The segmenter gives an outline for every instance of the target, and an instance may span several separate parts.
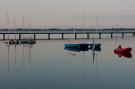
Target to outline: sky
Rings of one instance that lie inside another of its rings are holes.
[[[84,28],[118,28],[122,27],[131,28],[135,27],[135,0],[0,0],[0,28],[23,28],[21,27],[30,28]],[[9,16],[9,26],[7,23],[7,12]],[[24,17],[24,27],[23,24],[23,15]],[[83,23],[83,16],[84,18],[84,26]],[[31,23],[31,25],[28,24]]]

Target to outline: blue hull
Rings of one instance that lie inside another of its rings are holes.
[[[76,52],[85,51],[89,51],[89,48],[82,48],[84,49],[80,48],[69,48],[65,47],[64,50]]]
[[[89,44],[83,43],[85,44],[64,44],[65,46],[65,48],[78,48],[82,49],[85,48],[89,48]]]

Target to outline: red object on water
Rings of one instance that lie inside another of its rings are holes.
[[[132,58],[132,54],[130,53],[114,53],[120,57],[123,57],[121,56],[128,58]]]
[[[132,53],[131,55],[132,48],[128,47],[130,48],[121,48],[121,46],[117,47],[119,48],[114,49],[114,53],[118,55],[119,57],[123,56],[129,58],[133,57],[132,56]]]
[[[132,48],[116,48],[115,50],[114,48],[114,53],[130,53],[132,50]]]

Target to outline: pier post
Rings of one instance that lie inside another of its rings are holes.
[[[111,33],[111,38],[113,38],[113,33]]]
[[[124,38],[124,33],[122,33],[122,38]]]
[[[99,33],[99,39],[101,39],[101,33]]]
[[[135,35],[135,33],[133,33],[133,38]]]
[[[48,33],[48,40],[50,40],[50,33]]]
[[[36,33],[34,33],[34,40],[36,40]]]
[[[3,34],[3,40],[5,40],[5,34]]]
[[[77,39],[77,33],[75,33],[75,39]]]
[[[62,39],[64,39],[64,33],[62,33]]]
[[[21,33],[19,33],[19,40],[21,40]]]
[[[89,33],[87,33],[87,39],[89,39]]]

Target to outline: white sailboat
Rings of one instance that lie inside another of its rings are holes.
[[[23,39],[21,40],[21,44],[26,44],[31,45],[36,43],[37,42],[33,39],[31,39],[30,35],[31,31],[29,34],[29,38],[25,39],[27,38],[24,38],[24,15],[23,17]],[[31,21],[29,21],[29,29],[31,29]]]
[[[6,41],[3,42],[9,45],[14,43],[14,41],[13,40],[9,38],[9,25],[10,25],[8,11],[7,14],[7,26],[8,34],[7,32],[8,36]]]
[[[66,50],[67,49],[67,50],[72,50],[72,51],[84,51],[89,49],[89,43],[84,43],[83,41],[82,43],[67,43],[67,44],[64,44]],[[82,17],[82,24],[83,24],[82,33],[83,33],[83,38],[84,38],[84,13],[83,13],[83,17]],[[75,31],[75,29],[74,30]],[[84,11],[83,11],[84,12]]]
[[[101,51],[101,43],[95,43],[95,40],[93,36],[93,41],[94,42],[90,43],[90,49],[93,51]],[[96,29],[96,34],[97,36],[98,28],[98,23],[97,14],[96,17],[96,26],[97,24]]]

